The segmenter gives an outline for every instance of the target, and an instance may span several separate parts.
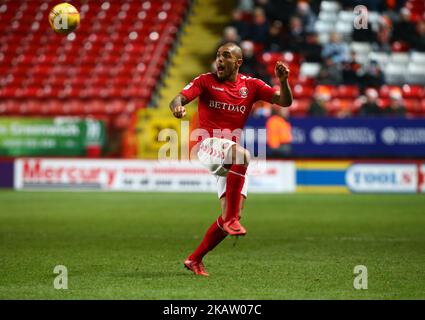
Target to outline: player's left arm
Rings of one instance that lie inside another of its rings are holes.
[[[289,72],[289,68],[282,61],[277,61],[275,68],[275,76],[279,79],[280,83],[280,92],[275,93],[272,98],[272,103],[277,104],[283,107],[289,107],[292,103],[293,99],[291,90],[288,82]]]
[[[169,107],[173,114],[176,118],[183,118],[186,114],[186,108],[183,106],[188,103],[188,102],[185,96],[181,94],[179,94],[170,102]]]

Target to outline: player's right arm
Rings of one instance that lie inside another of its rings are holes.
[[[198,76],[183,89],[170,103],[169,107],[173,114],[177,118],[183,118],[186,114],[186,110],[184,105],[190,102],[201,94],[203,90],[203,83],[202,76]]]

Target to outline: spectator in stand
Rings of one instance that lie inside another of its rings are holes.
[[[239,0],[238,6],[237,9],[238,9],[245,12],[249,12],[253,10],[254,6],[254,0]]]
[[[319,43],[317,33],[313,32],[311,32],[306,34],[305,39],[305,43],[301,46],[301,50],[300,52],[303,57],[304,57],[304,61],[309,62],[321,63],[323,62],[321,54],[323,49],[321,44]]]
[[[406,0],[387,0],[386,2],[385,0],[385,5],[383,6],[383,10],[380,10],[384,15],[389,17],[393,22],[399,21],[400,17],[400,12],[403,8],[405,4]]]
[[[425,20],[420,20],[416,25],[416,29],[414,34],[413,34],[411,46],[414,49],[420,51],[425,51]]]
[[[376,88],[381,86],[385,83],[385,79],[384,74],[381,69],[379,65],[376,61],[372,60],[371,60],[367,66],[362,70],[360,72],[360,84],[361,88],[371,87],[375,87]]]
[[[400,13],[400,17],[399,21],[394,24],[394,27],[392,37],[392,42],[397,41],[405,41],[408,43],[412,43],[412,36],[415,32],[415,24],[411,22],[411,13],[409,9],[405,8],[403,8]]]
[[[364,102],[361,107],[359,114],[361,116],[378,116],[383,114],[383,109],[380,108],[377,103],[378,95],[378,93],[376,89],[372,88],[369,88],[365,90]]]
[[[356,53],[355,51],[351,51],[351,56],[348,62],[343,63],[342,70],[343,83],[346,84],[360,84],[361,80],[358,74],[361,67],[361,66],[357,61],[356,57]]]
[[[223,36],[221,42],[220,42],[218,47],[226,43],[231,42],[238,44],[240,43],[240,37],[238,33],[236,28],[232,26],[228,26],[224,29],[223,34]]]
[[[250,40],[257,43],[262,43],[262,44],[266,43],[268,36],[270,26],[263,9],[259,7],[258,7],[254,9],[253,16],[253,22],[250,29]]]
[[[315,23],[317,19],[315,14],[311,11],[310,4],[306,1],[298,1],[297,4],[296,11],[295,15],[299,17],[300,18],[302,22],[303,28],[306,32],[314,32],[315,30]]]
[[[334,63],[332,59],[330,58],[326,58],[325,60],[324,58],[324,63],[322,66],[317,79],[318,84],[329,85],[337,85],[341,84],[343,80],[342,75],[342,69],[341,64]]]
[[[256,6],[263,8],[269,21],[279,20],[286,24],[288,23],[289,19],[294,13],[296,5],[296,1],[292,0],[291,1],[277,0],[256,0]]]
[[[327,112],[326,105],[329,101],[331,97],[329,89],[325,87],[321,86],[320,86],[318,87],[317,87],[311,104],[309,109],[308,114],[312,116],[321,117],[326,116]]]
[[[372,61],[362,66],[357,61],[355,52],[350,52],[348,43],[342,40],[341,34],[334,32],[330,33],[330,41],[322,46],[319,42],[317,35],[311,27],[316,19],[320,2],[297,0],[286,1],[280,0],[239,0],[239,3],[248,3],[253,16],[253,21],[247,34],[247,39],[264,44],[264,51],[276,52],[287,51],[301,54],[301,61],[307,62],[320,63],[322,67],[316,80],[317,85],[329,85],[352,84],[357,85],[364,94],[356,99],[355,108],[361,116],[406,115],[401,91],[390,92],[389,107],[383,107],[378,101],[378,88],[385,84],[385,75],[376,61]],[[380,19],[378,25],[369,23],[367,29],[354,29],[352,35],[352,41],[367,42],[371,43],[371,50],[390,53],[394,50],[394,42],[405,42],[411,50],[425,51],[425,16],[415,24],[411,19],[413,14],[405,5],[406,0],[357,0],[353,1],[345,0],[337,0],[345,10],[352,10],[357,5],[365,5],[369,11],[380,12]],[[313,116],[334,115],[330,92],[322,88],[316,91],[308,113]],[[247,42],[242,45],[245,57],[245,65],[241,69],[243,73],[261,78],[268,82],[264,65],[257,62],[252,52],[253,42]],[[235,12],[232,26],[240,30],[244,29],[240,13]],[[258,108],[258,114],[271,114],[270,108]],[[265,29],[268,18],[270,27],[264,41]],[[316,10],[311,10],[311,6],[315,6]],[[388,105],[388,101],[383,101],[384,105]],[[281,10],[277,8],[287,8]]]
[[[369,22],[366,29],[358,29],[354,28],[352,35],[352,40],[356,42],[367,42],[371,43],[376,42],[377,36],[375,32],[373,30],[372,24]]]
[[[268,36],[267,40],[265,44],[265,51],[276,52],[282,51],[282,47],[283,39],[282,35],[283,33],[283,25],[281,21],[277,20],[273,22],[269,30]]]
[[[349,48],[346,42],[342,42],[340,33],[333,32],[330,35],[330,42],[323,46],[322,56],[324,59],[328,59],[332,60],[332,62],[336,64],[340,64],[349,60]]]
[[[240,68],[240,73],[261,79],[267,83],[270,83],[271,80],[266,71],[263,65],[259,64],[254,53],[254,42],[246,40],[241,42],[240,46],[242,50],[243,56],[243,63]]]
[[[379,27],[377,34],[376,41],[372,44],[373,51],[377,51],[391,53],[392,49],[391,40],[391,21],[386,17],[382,17],[380,22]]]
[[[249,30],[250,26],[249,25],[243,18],[243,11],[239,10],[240,9],[235,9],[232,13],[232,20],[229,26],[233,27],[236,29],[240,39],[244,40],[248,38],[249,36]]]
[[[367,7],[369,11],[380,11],[384,8],[382,8],[382,3],[385,1],[379,0],[341,0],[337,1],[341,4],[344,10],[352,10],[355,6],[359,5],[363,5]]]
[[[388,107],[384,109],[384,113],[385,115],[396,116],[405,116],[406,114],[405,109],[403,103],[402,94],[400,89],[394,89],[390,91],[390,103]]]
[[[289,156],[291,151],[292,135],[292,128],[290,123],[286,119],[288,115],[289,109],[272,107],[272,115],[268,118],[266,122],[267,136],[267,158],[281,158]]]
[[[290,19],[288,32],[285,32],[284,47],[284,49],[290,51],[299,53],[305,40],[305,34],[302,22],[300,18],[296,16],[294,16],[290,18]]]
[[[254,45],[252,41],[250,41],[246,40],[241,42],[240,46],[242,50],[243,56],[243,63],[239,69],[242,74],[255,77],[258,77],[257,74],[258,63],[256,58],[254,54]]]

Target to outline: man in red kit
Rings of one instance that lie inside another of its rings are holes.
[[[197,77],[180,92],[170,103],[170,108],[175,118],[182,118],[186,115],[185,105],[199,96],[198,108],[200,129],[206,130],[210,136],[203,139],[199,146],[197,154],[200,161],[205,166],[217,177],[218,195],[221,203],[222,213],[215,222],[211,225],[197,249],[184,261],[184,266],[198,275],[208,276],[202,261],[203,257],[223,240],[228,234],[232,236],[246,235],[246,230],[239,222],[241,212],[247,193],[247,182],[245,177],[250,157],[249,152],[238,143],[240,135],[254,103],[260,100],[286,107],[290,106],[292,102],[292,95],[288,82],[289,68],[280,61],[276,63],[275,73],[280,82],[280,92],[274,90],[261,80],[239,74],[239,69],[243,62],[242,52],[240,47],[232,43],[226,43],[217,50],[216,61],[217,72],[204,74]]]

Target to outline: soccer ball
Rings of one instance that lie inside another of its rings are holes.
[[[52,8],[49,14],[49,22],[53,30],[58,33],[63,34],[67,34],[75,30],[79,26],[80,20],[80,15],[77,9],[72,5],[68,3],[60,3]]]

